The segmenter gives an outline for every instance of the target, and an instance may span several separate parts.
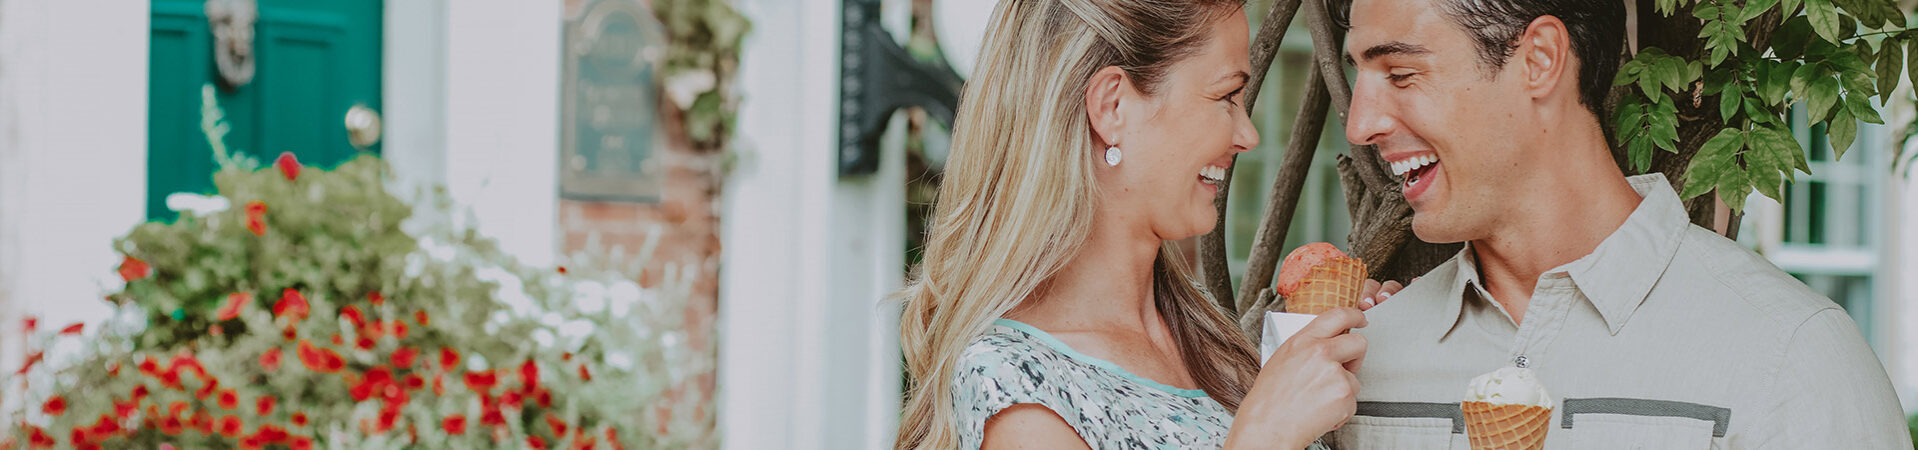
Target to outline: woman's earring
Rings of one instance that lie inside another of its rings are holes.
[[[1105,162],[1110,166],[1115,167],[1120,164],[1123,157],[1122,152],[1118,147],[1112,146],[1107,149],[1104,155]]]

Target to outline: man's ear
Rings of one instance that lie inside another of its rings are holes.
[[[1524,91],[1532,98],[1545,98],[1561,87],[1562,78],[1568,75],[1573,56],[1569,33],[1564,23],[1558,18],[1547,15],[1533,20],[1518,40],[1519,45],[1514,55],[1521,71]],[[1572,95],[1576,96],[1576,82],[1563,85],[1573,91]]]
[[[1089,122],[1099,145],[1117,146],[1121,131],[1126,125],[1120,112],[1120,105],[1123,95],[1129,86],[1129,79],[1123,70],[1115,66],[1107,66],[1094,73],[1089,81],[1086,93],[1086,109]]]

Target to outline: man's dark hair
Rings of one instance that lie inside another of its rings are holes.
[[[1625,12],[1622,3],[1616,0],[1436,0],[1440,7],[1452,21],[1473,38],[1479,50],[1481,67],[1492,73],[1502,67],[1518,48],[1520,37],[1534,19],[1549,15],[1565,23],[1573,52],[1579,62],[1578,84],[1581,103],[1604,123],[1604,104],[1620,63],[1620,57],[1625,38]]]

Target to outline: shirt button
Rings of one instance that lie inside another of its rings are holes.
[[[1521,355],[1514,358],[1513,363],[1519,368],[1527,368],[1529,363],[1527,356]]]

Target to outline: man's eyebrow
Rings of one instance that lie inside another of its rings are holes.
[[[1367,61],[1390,55],[1419,55],[1428,54],[1432,51],[1424,46],[1397,41],[1392,41],[1372,46],[1361,52],[1361,58]],[[1345,59],[1348,64],[1355,65],[1357,64],[1349,54]]]

